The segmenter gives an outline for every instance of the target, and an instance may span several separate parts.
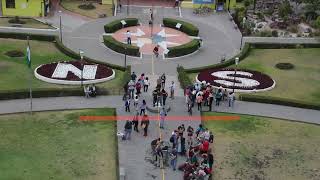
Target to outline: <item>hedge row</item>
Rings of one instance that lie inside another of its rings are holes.
[[[201,44],[199,40],[193,39],[195,40],[190,41],[190,42],[179,46],[171,47],[168,48],[169,52],[168,51],[167,57],[178,57],[190,54],[196,51],[200,48]]]
[[[180,29],[177,30],[179,30],[191,36],[198,36],[199,32],[199,29],[197,27],[190,23],[183,21],[175,19],[169,18],[164,18],[163,20],[163,24],[165,27],[169,27],[171,28],[178,29],[176,27],[177,23],[183,24],[182,25]]]
[[[77,53],[71,50],[62,44],[58,37],[57,37],[55,41],[56,41],[55,46],[62,52],[68,56],[69,56],[75,59],[80,59],[80,55]],[[108,63],[103,62],[93,59],[89,58],[84,56],[84,60],[91,62],[97,63],[104,64],[114,69],[121,70],[121,71],[125,71],[127,69],[124,67]]]
[[[104,26],[104,29],[106,33],[113,33],[122,28],[123,28],[123,26],[121,22],[123,20],[127,23],[126,24],[124,27],[136,26],[138,23],[138,19],[136,18],[125,18],[125,19],[121,19],[113,21],[109,23]]]
[[[311,109],[320,110],[320,104],[318,103],[313,103],[295,100],[288,99],[284,98],[280,98],[274,97],[257,95],[249,94],[240,94],[239,97],[240,100],[244,101],[257,102],[261,103],[274,104],[288,106],[296,107],[300,108]]]
[[[238,57],[239,57],[239,61],[243,60],[244,58],[248,56],[249,52],[251,47],[250,44],[246,43],[242,49],[242,51],[240,53],[233,57],[221,63],[197,68],[188,69],[184,70],[188,73],[196,73],[205,70],[215,68],[224,68],[229,66],[235,64],[235,58]]]
[[[123,43],[120,42],[115,39],[111,36],[105,36],[103,37],[104,41],[104,44],[109,48],[117,52],[122,54],[126,54],[131,56],[135,56],[139,57],[140,56],[139,47],[130,45]]]
[[[45,41],[49,41],[51,42],[55,40],[55,36],[53,35],[40,35],[32,34],[22,33],[6,32],[0,32],[0,38],[9,38],[16,39],[27,40],[28,35],[29,37],[29,39],[32,40]]]
[[[180,83],[181,87],[181,88],[185,89],[189,86],[193,84],[192,83],[189,77],[188,76],[187,72],[185,70],[182,66],[178,66],[177,69],[178,75],[178,79]]]
[[[287,44],[271,43],[250,43],[251,47],[253,48],[260,49],[281,49],[285,48],[286,49],[303,48],[320,48],[320,42],[317,44]]]

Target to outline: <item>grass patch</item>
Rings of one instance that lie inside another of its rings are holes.
[[[58,111],[35,113],[31,116],[28,114],[4,115],[0,116],[0,133],[1,137],[0,146],[0,167],[1,171],[0,175],[0,179],[97,179],[105,179],[116,180],[116,146],[117,146],[115,138],[116,132],[116,122],[112,121],[100,122],[79,122],[79,115],[114,115],[114,109],[96,109],[90,110]]]
[[[257,95],[269,96],[273,97],[284,98],[303,101],[308,102],[319,102],[320,100],[319,91],[320,93],[320,73],[319,69],[320,65],[319,56],[320,58],[320,50],[317,48],[308,48],[304,49],[252,49],[249,56],[245,59],[239,63],[238,67],[241,68],[259,71],[264,73],[272,77],[276,82],[276,87],[270,91],[262,92],[257,93]],[[291,70],[282,70],[275,67],[276,63],[287,62],[293,64],[295,68]]]
[[[294,180],[305,179],[319,179],[319,160],[320,152],[316,144],[320,144],[320,126],[316,125],[287,121],[278,119],[254,116],[240,115],[240,121],[208,121],[204,122],[205,126],[215,133],[214,149],[215,161],[215,168],[214,179],[269,179],[273,180],[282,179],[290,179]],[[230,115],[234,116],[234,114],[222,113],[205,113],[202,115]]]
[[[26,28],[30,28],[47,29],[56,29],[53,27],[38,21],[32,18],[20,18],[20,20],[25,22],[25,24],[21,24],[20,28],[21,27]],[[0,20],[0,26],[8,27],[12,27],[12,25],[15,25],[8,22],[9,20],[14,18],[15,17],[10,18],[6,17],[1,17]]]
[[[26,47],[27,43],[25,40],[5,39],[0,39],[0,74],[1,78],[0,85],[0,91],[17,90],[28,89],[29,85],[29,78],[31,73],[26,64],[26,61],[24,57],[20,58],[11,58],[5,55],[6,52],[12,50],[20,50],[25,52]],[[61,60],[71,60],[73,59],[62,53],[55,47],[54,43],[49,42],[35,41],[30,41],[31,52],[32,66],[33,71],[38,65],[54,62]],[[123,71],[115,70],[117,76],[112,80],[103,83],[97,84],[97,87],[104,88],[111,90],[112,94],[118,94],[122,87],[122,80],[125,73]],[[44,89],[46,88],[59,89],[73,88],[77,86],[60,85],[47,83],[37,79],[33,75],[32,80],[33,89]]]
[[[95,9],[89,10],[80,9],[79,6],[80,5],[84,4],[84,2],[83,1],[73,0],[64,0],[62,1],[61,2],[61,6],[67,10],[81,15],[84,16],[86,16],[90,18],[99,18],[99,15],[106,14],[107,16],[108,17],[113,16],[112,11],[112,5],[110,4],[102,4],[104,5],[97,3],[92,3],[95,7]]]

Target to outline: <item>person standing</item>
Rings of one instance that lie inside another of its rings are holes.
[[[133,118],[132,122],[134,126],[133,130],[137,132],[139,132],[138,128],[139,120],[139,113],[137,110],[136,113]]]
[[[128,97],[125,101],[125,112],[130,112],[130,100]]]
[[[233,107],[234,105],[235,97],[234,92],[230,92],[228,97],[228,101],[229,107]]]
[[[132,126],[132,122],[128,120],[127,120],[124,129],[125,127],[125,136],[124,134],[125,138],[123,139],[127,140],[130,140],[131,138]]]
[[[144,135],[142,136],[147,136],[148,128],[150,122],[148,117],[145,113],[144,116],[143,116],[141,121],[141,125],[144,131]]]
[[[170,154],[171,159],[170,163],[173,169],[174,172],[176,170],[177,160],[177,152],[176,148],[173,148]]]
[[[140,80],[139,79],[135,86],[136,88],[136,94],[139,95],[140,95],[141,91],[141,88],[142,84],[141,86],[142,81]]]
[[[138,106],[139,98],[138,94],[136,93],[134,97],[134,107],[137,107]]]
[[[162,105],[165,106],[166,104],[166,100],[168,96],[168,93],[164,90],[166,89],[162,89],[161,93],[162,95]]]
[[[169,85],[170,93],[170,98],[173,99],[174,99],[174,97],[175,85],[174,81],[172,81],[170,87]]]
[[[131,45],[131,34],[130,30],[127,30],[126,34],[127,38],[127,44],[130,45]]]
[[[153,99],[153,107],[155,107],[157,102],[157,98],[158,92],[156,88],[155,91],[154,89],[152,93]]]
[[[194,130],[191,126],[188,126],[187,131],[188,140],[187,138],[187,144],[189,147],[192,146],[193,142],[192,140],[193,136]]]
[[[219,106],[220,102],[222,98],[222,92],[220,88],[217,92],[215,97],[216,101],[216,106]]]
[[[208,99],[209,111],[212,111],[212,107],[213,101],[214,99],[212,91],[211,93],[210,91]]]
[[[128,84],[129,94],[129,98],[132,99],[134,98],[134,96],[135,84],[133,80],[130,80]]]
[[[143,99],[142,104],[140,107],[140,116],[141,116],[143,112],[144,116],[146,113],[145,112],[146,108],[147,104],[146,106],[146,101],[144,100]]]
[[[144,92],[147,92],[148,90],[149,85],[150,86],[149,78],[147,76],[144,80]]]
[[[199,94],[196,99],[198,107],[198,110],[201,111],[202,111],[202,104],[203,98],[201,94]]]
[[[165,73],[163,73],[160,78],[161,80],[161,86],[164,90],[165,86],[166,78]]]
[[[166,113],[165,107],[161,107],[163,108],[161,109],[159,114],[160,118],[160,128],[163,129],[164,129],[164,124],[165,116],[167,116],[167,111]]]
[[[135,82],[137,77],[138,76],[134,73],[136,72],[132,72],[131,76],[131,80]]]

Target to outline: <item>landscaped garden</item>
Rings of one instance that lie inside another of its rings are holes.
[[[215,137],[213,147],[215,160],[214,167],[215,165],[214,179],[253,179],[257,180],[268,179],[272,180],[285,179],[297,180],[306,179],[315,180],[320,178],[319,160],[320,152],[317,145],[320,143],[320,127],[317,125],[307,124],[277,119],[253,116],[239,115],[241,120],[229,121],[205,121],[204,123],[207,128],[214,133]],[[209,112],[202,115],[215,116],[235,115],[236,114],[217,113]]]
[[[238,68],[258,71],[266,74],[276,81],[276,86],[272,90],[263,92],[256,93],[253,95],[259,95],[267,97],[271,97],[282,98],[290,100],[296,100],[308,103],[318,103],[320,99],[320,73],[318,69],[320,66],[319,56],[320,58],[320,50],[315,48],[304,48],[300,49],[251,49],[249,56],[244,59],[239,63]],[[276,67],[277,63],[290,63],[294,65],[293,69],[284,70]],[[192,73],[187,76],[194,82],[198,73]]]
[[[92,18],[95,18],[104,17],[105,14],[108,17],[113,16],[112,11],[112,1],[110,0],[110,4],[101,4],[96,1],[90,2],[85,2],[82,0],[65,0],[61,1],[61,6],[67,10],[71,11],[78,14]]]
[[[31,28],[48,29],[55,29],[55,28],[49,25],[36,20],[32,18],[28,18],[12,17],[0,17],[0,26],[7,27],[14,27]]]
[[[35,113],[31,116],[28,114],[0,115],[0,133],[1,137],[0,146],[0,155],[1,159],[0,164],[1,173],[0,174],[0,179],[89,179],[96,180],[100,179],[117,180],[117,153],[116,130],[116,121],[90,122],[82,122],[78,119],[80,115],[105,115],[112,116],[116,112],[112,109],[96,109],[94,110],[80,110],[43,112]]]
[[[9,39],[0,39],[0,77],[1,75],[0,88],[1,92],[25,90],[29,89],[29,82],[30,74],[32,74],[32,82],[33,90],[45,89],[54,90],[62,90],[76,88],[80,88],[80,86],[60,85],[47,83],[39,80],[33,76],[33,70],[40,65],[60,61],[69,61],[74,59],[64,54],[57,49],[54,43],[50,42],[36,41],[30,41],[31,53],[32,69],[31,73],[26,64],[26,60],[25,56],[21,57],[10,57],[6,55],[8,51],[19,51],[24,54],[26,53],[27,41],[23,40]],[[115,71],[116,74],[114,79],[103,83],[97,84],[98,88],[106,89],[111,92],[109,93],[118,94],[122,88],[123,83],[125,74],[124,71],[116,70]]]

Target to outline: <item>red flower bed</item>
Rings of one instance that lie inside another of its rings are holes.
[[[241,69],[237,69],[237,72],[241,71],[243,72],[247,72],[252,74],[254,75],[250,77],[239,74],[234,75],[232,72],[232,74],[228,74],[228,77],[238,77],[250,79],[258,81],[260,84],[257,86],[247,86],[249,87],[241,86],[243,87],[235,86],[229,86],[215,82],[215,80],[223,80],[228,81],[233,83],[235,81],[232,79],[224,78],[213,76],[212,73],[220,71],[234,71],[234,69],[230,68],[228,69],[211,69],[200,72],[197,77],[197,80],[201,82],[205,81],[210,84],[217,87],[221,87],[231,89],[250,90],[260,90],[269,88],[273,86],[275,82],[268,75],[261,73],[257,71],[247,70]],[[241,81],[236,79],[235,83],[241,83]]]
[[[57,65],[59,62],[55,62],[55,63],[41,65],[36,71],[38,74],[48,78],[55,79],[63,80],[76,81],[81,81],[81,78],[80,78],[70,71],[68,73],[66,78],[56,78],[52,77],[52,73],[53,74],[55,70]],[[112,69],[106,66],[106,65],[90,63],[85,61],[84,60],[83,65],[98,65],[95,77],[95,79],[99,79],[106,78],[112,75],[113,73]],[[82,70],[82,68],[81,61],[68,61],[64,62],[60,62],[61,63],[64,63],[71,64],[78,68],[78,69]],[[82,81],[86,81],[85,79]]]

